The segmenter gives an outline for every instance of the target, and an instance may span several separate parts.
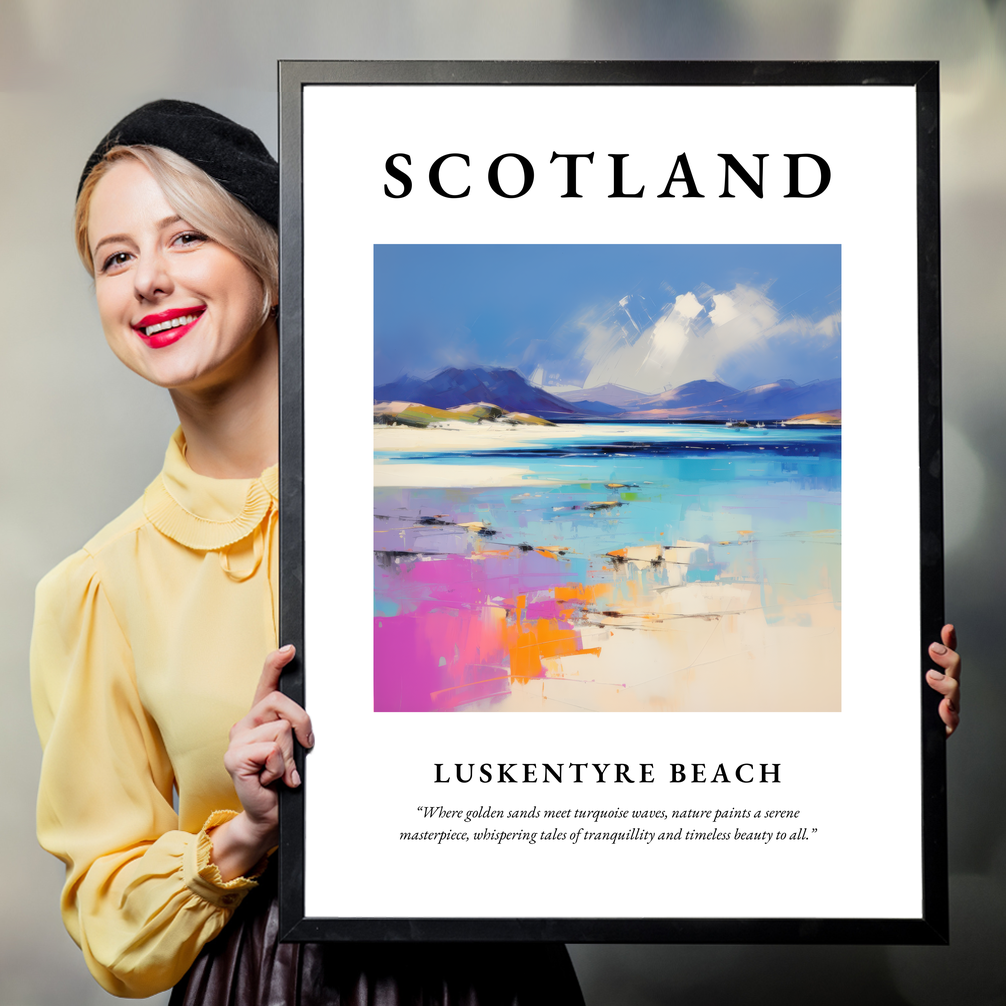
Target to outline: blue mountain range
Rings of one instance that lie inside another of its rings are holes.
[[[524,412],[550,419],[554,417],[570,419],[583,414],[578,407],[528,383],[520,374],[513,370],[476,368],[467,369],[447,368],[428,380],[406,376],[374,389],[374,402],[403,400],[415,402],[441,409],[449,409],[459,405],[478,402],[492,403],[509,412]]]
[[[716,381],[693,381],[656,395],[645,395],[612,384],[572,392],[560,397],[528,383],[518,372],[509,369],[447,368],[428,380],[407,376],[374,389],[374,402],[409,401],[444,409],[475,402],[489,402],[509,412],[524,412],[555,421],[573,421],[586,418],[636,419],[747,420],[781,420],[800,415],[841,409],[841,379],[815,381],[802,385],[785,379],[741,391]]]

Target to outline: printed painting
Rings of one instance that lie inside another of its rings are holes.
[[[838,711],[841,707],[841,247],[831,245],[487,245],[379,245],[374,248],[374,707],[375,711],[564,712]]]

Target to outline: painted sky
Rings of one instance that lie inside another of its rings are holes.
[[[511,367],[539,385],[559,390],[614,383],[650,394],[694,380],[719,380],[739,390],[785,378],[802,383],[841,377],[840,245],[376,245],[375,250],[375,386],[407,373],[425,378],[448,366]]]

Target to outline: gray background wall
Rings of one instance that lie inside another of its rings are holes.
[[[5,700],[0,745],[3,826],[0,830],[0,1006],[106,1002],[62,928],[56,907],[61,871],[34,843],[33,811],[39,752],[30,712],[26,665],[34,585],[41,575],[136,497],[156,472],[175,420],[166,395],[126,372],[104,345],[88,279],[75,258],[69,225],[78,172],[95,142],[122,114],[148,99],[171,96],[201,101],[253,127],[276,149],[275,61],[279,58],[447,58],[936,59],[942,60],[942,132],[948,617],[958,624],[966,657],[965,725],[949,746],[949,791],[953,945],[949,948],[573,947],[588,1004],[837,1002],[983,1005],[1006,1002],[1006,784],[1003,731],[1006,689],[997,642],[1004,587],[1003,507],[1006,416],[1001,393],[1006,351],[1001,335],[1006,270],[1006,5],[992,0],[505,0],[373,0],[365,5],[336,0],[88,0],[4,0],[0,5],[0,305],[0,563],[0,685]]]

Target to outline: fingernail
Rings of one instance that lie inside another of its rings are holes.
[[[313,732],[308,734],[306,741],[306,747],[313,747],[315,743],[315,738]]]
[[[933,652],[941,655],[947,653],[947,647],[940,643],[932,643],[929,649]]]
[[[280,653],[285,655],[292,652],[294,648],[292,644],[287,644],[280,649]]]
[[[301,780],[298,770],[294,769],[291,776],[292,783],[294,787],[299,787],[301,784]]]
[[[942,680],[945,676],[944,674],[934,669],[930,669],[928,672],[928,676],[935,680]]]

